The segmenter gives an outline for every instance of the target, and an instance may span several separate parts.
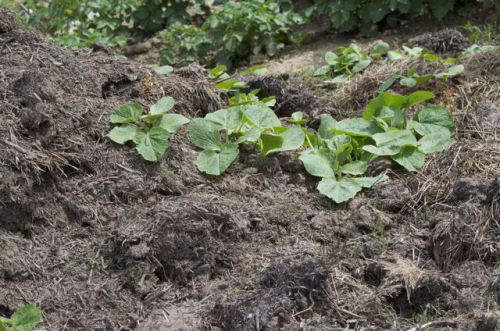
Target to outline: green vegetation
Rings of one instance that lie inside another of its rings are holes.
[[[452,77],[459,75],[464,72],[464,66],[460,64],[448,67],[443,71],[438,71],[434,73],[430,74],[419,74],[416,67],[412,67],[403,75],[398,72],[388,77],[388,79],[382,84],[378,90],[378,92],[383,92],[388,90],[395,82],[399,80],[399,85],[406,87],[414,87],[418,85],[434,79],[446,80]]]
[[[290,38],[292,26],[303,23],[302,17],[290,10],[283,10],[285,4],[276,1],[266,0],[252,0],[244,2],[228,1],[221,7],[212,13],[201,26],[177,24],[171,26],[159,34],[162,41],[161,55],[161,63],[175,65],[183,65],[196,61],[204,63],[226,63],[231,64],[247,60],[253,56],[262,53],[273,55],[287,43],[299,40]]]
[[[120,125],[115,127],[109,132],[108,137],[113,141],[119,144],[124,144],[131,140],[136,146],[137,151],[146,161],[157,162],[162,160],[164,154],[168,148],[168,139],[170,135],[177,132],[181,126],[189,122],[187,118],[178,114],[167,114],[174,106],[174,99],[171,97],[164,97],[149,109],[149,113],[143,114],[144,110],[141,104],[134,102],[123,105],[115,110],[110,118],[110,123]]]
[[[358,45],[352,44],[348,47],[339,47],[335,50],[338,53],[330,52],[325,53],[325,60],[327,64],[319,68],[314,72],[314,76],[320,76],[329,75],[333,76],[332,83],[343,83],[347,81],[354,75],[363,71],[372,63],[373,59],[377,59],[386,54],[389,49],[389,45],[385,43],[381,43],[374,47],[370,55],[362,51]]]
[[[2,317],[0,315],[0,331],[29,331],[34,329],[36,325],[40,322],[41,318],[41,312],[35,305],[31,304],[18,308],[10,318]]]
[[[394,26],[398,25],[401,21],[430,14],[439,20],[443,19],[446,15],[451,14],[457,9],[480,5],[484,1],[480,0],[459,1],[457,0],[442,0],[438,1],[426,0],[413,1],[401,0],[365,0],[361,1],[341,0],[316,0],[315,7],[309,11],[325,14],[329,16],[332,28],[340,32],[355,31],[360,31],[366,34],[370,34],[378,29],[378,25],[383,24]]]

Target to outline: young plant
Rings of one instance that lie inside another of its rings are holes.
[[[452,77],[462,74],[464,71],[464,66],[460,64],[448,67],[442,71],[437,71],[434,73],[421,75],[417,72],[417,68],[415,67],[410,68],[403,76],[398,72],[388,77],[384,83],[379,87],[378,92],[384,92],[388,90],[395,82],[399,80],[399,85],[406,87],[414,87],[425,82],[429,81],[433,79],[439,79],[445,81]]]
[[[41,319],[41,312],[35,305],[31,304],[18,308],[10,318],[2,317],[0,315],[0,331],[29,331],[34,329],[39,323]]]
[[[227,73],[227,67],[224,65],[220,65],[215,67],[208,71],[208,78],[214,82],[217,89],[225,91],[233,91],[238,90],[246,86],[245,82],[235,79],[228,74]]]
[[[362,51],[360,47],[355,44],[352,44],[348,47],[337,47],[336,52],[327,52],[325,55],[325,60],[327,64],[319,68],[314,72],[314,76],[322,76],[329,75],[334,78],[330,81],[333,83],[343,83],[349,80],[350,77],[365,70],[372,62],[372,58],[367,54]]]
[[[323,115],[321,121],[319,132],[316,134],[308,134],[307,139],[308,149],[300,153],[299,159],[302,161],[307,172],[313,176],[322,178],[317,187],[319,192],[330,198],[337,203],[341,203],[349,200],[364,188],[368,188],[389,178],[384,174],[374,177],[360,177],[367,169],[371,156],[370,154],[361,149],[363,139],[358,139],[358,137],[333,133],[337,123],[330,115]]]
[[[264,158],[269,154],[281,151],[295,150],[303,145],[305,137],[304,129],[297,127],[284,127],[271,108],[275,103],[274,98],[259,100],[257,96],[258,90],[254,90],[248,94],[238,93],[230,99],[230,107],[208,114],[203,118],[194,119],[189,125],[189,135],[193,143],[203,150],[198,156],[196,163],[199,170],[209,175],[222,175],[239,155],[239,144],[254,144],[260,152],[260,157]]]
[[[176,133],[181,126],[189,122],[187,118],[178,114],[169,114],[168,112],[173,108],[175,103],[173,97],[165,97],[149,108],[149,113],[143,115],[144,109],[142,105],[136,102],[129,103],[121,106],[114,111],[110,118],[110,123],[119,125],[111,130],[107,136],[113,141],[119,144],[124,144],[131,140],[136,146],[137,152],[146,160],[152,162],[157,162],[162,160],[164,154],[168,148],[168,141],[170,134]]]
[[[370,102],[363,114],[363,118],[356,119],[363,134],[369,135],[375,144],[364,145],[362,149],[376,156],[385,156],[389,157],[409,171],[418,171],[423,167],[425,160],[425,155],[443,150],[453,144],[452,134],[454,129],[452,115],[446,108],[440,106],[428,105],[416,111],[412,118],[408,120],[407,113],[411,108],[435,97],[431,92],[423,91],[418,91],[406,96],[384,92]],[[335,128],[336,132],[347,134],[359,134],[358,130],[349,130],[339,123]]]

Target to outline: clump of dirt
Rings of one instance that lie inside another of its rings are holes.
[[[422,34],[414,37],[408,40],[408,45],[413,47],[417,46],[425,48],[430,50],[436,53],[445,54],[456,54],[456,53],[464,50],[468,45],[468,41],[462,33],[455,29],[448,28],[435,32]]]
[[[417,329],[429,322],[438,329],[491,330],[498,324],[499,259],[500,177],[497,126],[488,126],[498,103],[498,82],[495,78],[467,75],[440,85],[429,85],[456,118],[456,144],[442,153],[430,156],[422,172],[411,175],[382,159],[370,171],[388,170],[392,180],[363,193],[345,205],[335,205],[316,191],[317,181],[306,175],[299,160],[288,152],[260,160],[253,150],[243,150],[235,165],[220,179],[201,175],[193,165],[198,151],[189,141],[185,127],[170,139],[170,148],[161,163],[151,165],[140,158],[131,146],[113,144],[105,136],[110,129],[109,117],[115,107],[134,100],[148,107],[167,94],[177,99],[173,111],[192,118],[222,107],[226,102],[208,80],[202,67],[192,66],[160,77],[141,65],[96,49],[69,50],[54,46],[36,32],[25,32],[12,27],[0,34],[0,223],[0,315],[9,315],[25,302],[35,303],[44,311],[42,327],[51,330],[277,330],[392,329],[397,322],[401,329]],[[319,110],[329,110],[338,120],[361,108],[375,91],[370,90],[391,73],[388,63],[378,64],[327,97],[318,98],[291,79],[267,78],[254,84],[277,94],[281,116],[289,116],[291,109],[304,111],[314,118]],[[1,10],[0,22],[8,22],[7,13]],[[413,64],[403,63],[401,70]]]
[[[16,28],[15,18],[12,12],[2,8],[0,8],[0,34],[12,31]]]

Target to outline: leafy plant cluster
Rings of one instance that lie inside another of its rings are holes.
[[[171,97],[164,97],[158,101],[155,105],[151,106],[148,113],[144,114],[144,109],[142,105],[136,102],[129,103],[121,106],[114,111],[110,118],[110,123],[118,125],[109,132],[108,137],[113,141],[119,144],[124,144],[131,141],[136,145],[137,152],[147,161],[156,162],[160,161],[168,148],[168,140],[170,135],[176,133],[181,126],[189,122],[187,118],[179,114],[172,114],[168,113],[174,106],[174,99]]]
[[[359,1],[343,0],[316,0],[314,7],[309,10],[309,12],[316,12],[320,14],[326,14],[330,19],[330,23],[332,28],[340,32],[355,31],[361,31],[362,33],[369,34],[377,30],[379,25],[384,24],[391,26],[397,26],[402,20],[419,17],[430,14],[439,20],[459,9],[464,9],[464,12],[474,6],[480,5],[484,0],[470,0],[466,1],[450,0],[420,0],[416,1],[400,0],[363,0]]]
[[[204,63],[211,63],[215,62],[230,64],[246,60],[262,52],[272,56],[287,43],[299,40],[291,37],[291,27],[304,22],[301,16],[289,9],[289,1],[257,0],[241,1],[231,0],[224,2],[223,6],[215,8],[213,12],[201,26],[190,24],[174,24],[159,34],[162,44],[160,51],[160,60],[162,64],[181,65],[197,61]]]
[[[189,136],[193,143],[202,150],[197,157],[196,164],[200,171],[209,175],[222,175],[237,158],[242,144],[254,146],[262,159],[273,153],[296,150],[308,174],[321,178],[317,189],[337,203],[345,202],[353,197],[364,188],[368,188],[388,178],[384,173],[374,177],[364,176],[370,163],[380,157],[389,158],[409,171],[419,171],[423,166],[426,154],[437,152],[449,147],[453,142],[452,134],[454,130],[452,116],[446,108],[433,105],[421,107],[422,103],[435,97],[431,92],[418,91],[406,96],[384,92],[370,102],[361,117],[337,121],[329,115],[322,115],[319,129],[316,133],[302,126],[308,121],[300,112],[294,113],[288,121],[288,125],[283,125],[271,108],[276,103],[273,97],[260,100],[257,96],[258,89],[246,94],[239,91],[236,79],[230,84],[221,88],[234,91],[228,107],[206,115],[205,117],[192,120],[189,126]],[[211,74],[216,77],[224,77],[222,81],[232,81],[222,68],[215,68]],[[409,112],[413,112],[413,117],[409,117]]]
[[[347,47],[337,47],[336,52],[327,52],[325,55],[325,59],[326,65],[319,68],[314,72],[314,76],[323,76],[328,75],[334,78],[330,81],[333,83],[343,83],[349,80],[354,75],[362,72],[371,64],[374,59],[378,59],[389,52],[389,45],[384,42],[376,45],[372,50],[370,54],[363,52],[359,46],[354,43]]]
[[[9,318],[0,316],[0,331],[29,331],[34,329],[41,319],[41,312],[35,305],[31,304],[32,305],[26,305],[16,310],[13,315]]]
[[[23,3],[24,10],[18,9],[19,13],[25,15],[28,25],[46,32],[53,36],[56,43],[76,47],[87,47],[97,42],[107,44],[111,46],[121,46],[125,45],[129,37],[153,34],[178,21],[191,21],[195,15],[205,15],[210,11],[210,7],[206,5],[206,1],[202,0],[94,0],[90,1],[68,0],[25,0],[19,2]]]

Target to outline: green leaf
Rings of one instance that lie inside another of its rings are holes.
[[[179,114],[167,114],[163,115],[160,122],[158,126],[166,130],[170,133],[175,133],[179,130],[182,125],[189,123],[189,119]]]
[[[416,91],[408,96],[407,106],[410,107],[434,98],[435,96],[432,92],[426,91]]]
[[[330,115],[328,114],[322,114],[320,117],[321,120],[318,132],[323,139],[327,139],[332,138],[334,134],[332,130],[338,122]]]
[[[335,174],[332,168],[331,163],[328,157],[317,150],[307,150],[300,154],[299,158],[303,163],[306,170],[310,175],[318,177],[335,177]]]
[[[10,319],[14,326],[12,331],[30,331],[40,322],[41,318],[41,312],[35,305],[31,304],[30,305],[26,305],[16,310]]]
[[[212,113],[207,114],[204,118],[215,124],[218,130],[225,130],[229,135],[236,131],[240,126],[243,116],[242,112],[237,107],[232,107],[230,108],[222,109]]]
[[[260,136],[260,157],[262,158],[266,156],[271,153],[281,151],[284,141],[283,137],[281,135],[277,135],[272,133],[262,133]]]
[[[228,90],[239,89],[245,87],[245,83],[241,81],[236,80],[236,79],[231,78],[220,82],[216,84],[216,88],[222,90]]]
[[[400,85],[407,87],[413,87],[417,85],[417,83],[416,79],[409,77],[405,77],[400,80]]]
[[[248,68],[243,71],[244,76],[245,75],[249,75],[253,74],[258,75],[266,74],[268,70],[267,68],[261,65],[257,65]]]
[[[393,74],[386,79],[383,84],[379,87],[378,91],[379,93],[384,92],[390,88],[400,76],[399,73],[395,73],[397,74]]]
[[[259,128],[270,128],[274,127],[281,126],[281,122],[275,113],[271,110],[261,106],[255,105],[251,105],[244,108],[244,114],[247,121],[251,126]]]
[[[450,132],[454,130],[453,117],[447,108],[440,106],[434,105],[430,105],[421,109],[414,115],[413,119],[418,122],[422,124],[431,124],[447,128]],[[418,134],[424,135],[433,132],[421,132],[417,130]]]
[[[355,175],[361,175],[365,173],[368,167],[368,162],[364,161],[353,161],[342,166],[342,173],[346,174]]]
[[[373,122],[362,118],[350,118],[352,119],[347,119],[340,121],[335,124],[334,132],[338,134],[346,134],[352,136],[362,136],[369,137],[375,134],[384,131]]]
[[[209,150],[205,150],[200,153],[197,158],[196,163],[198,170],[205,173],[209,175],[213,175],[217,176],[223,174],[226,170],[234,161],[237,157],[239,153],[238,144],[229,142],[220,146],[220,151]]]
[[[387,175],[383,174],[378,175],[380,176],[372,177],[363,177],[349,178],[349,180],[356,182],[356,183],[364,188],[369,188],[388,179]]]
[[[390,47],[388,43],[384,42],[381,42],[376,45],[373,48],[370,54],[370,56],[376,59],[378,59],[383,55],[387,54],[387,53],[390,49]]]
[[[445,131],[444,132],[436,133],[423,136],[418,142],[418,149],[422,152],[426,154],[430,153],[439,152],[447,148],[452,145],[454,141],[449,133]]]
[[[372,60],[368,59],[367,59],[359,62],[354,66],[352,70],[354,73],[358,73],[363,71],[371,64]]]
[[[122,124],[133,123],[137,121],[140,117],[143,111],[142,105],[136,102],[132,102],[121,106],[119,108],[115,109],[110,118],[110,122],[116,124]]]
[[[388,59],[391,61],[397,61],[402,59],[405,57],[398,51],[388,51],[387,56],[388,54]]]
[[[346,178],[342,178],[339,182],[334,178],[323,178],[319,183],[317,188],[319,192],[333,200],[334,202],[339,203],[345,202],[351,199],[356,196],[356,194],[362,190],[362,186],[356,182]]]
[[[152,127],[148,132],[139,131],[135,138],[137,144],[136,149],[141,156],[147,161],[156,162],[160,161],[168,147],[168,142],[169,132],[161,127]]]
[[[127,124],[129,125],[125,125],[118,127],[113,128],[108,134],[107,137],[111,139],[113,141],[119,144],[123,144],[127,142],[128,141],[133,140],[137,133],[139,129],[140,128],[136,125],[132,124]]]
[[[333,52],[329,51],[325,53],[325,61],[329,66],[333,66],[337,65],[338,61],[337,62],[338,56]]]
[[[4,324],[0,318],[0,331],[7,331],[6,326],[5,328]]]
[[[403,146],[407,145],[416,146],[417,142],[416,138],[410,130],[394,130],[386,132],[374,134],[372,137],[376,142],[376,146],[371,145],[367,145],[363,146],[363,150],[379,156],[388,155],[394,155],[398,154]]]
[[[330,71],[330,67],[329,65],[325,65],[321,67],[317,69],[316,69],[313,75],[314,76],[323,76],[329,73]]]
[[[218,77],[223,74],[227,71],[227,67],[224,65],[219,65],[209,70],[208,73],[209,77],[213,79]]]
[[[415,77],[417,84],[421,84],[430,80],[435,76],[431,74],[426,74],[428,75],[424,75]]]
[[[462,65],[456,65],[448,68],[446,71],[439,73],[438,73],[434,76],[439,79],[447,79],[450,77],[456,76],[464,72],[464,66]]]
[[[154,105],[150,107],[150,111],[149,114],[154,115],[165,113],[169,111],[173,108],[175,104],[175,100],[172,97],[168,96],[164,97],[157,101]]]
[[[261,134],[261,130],[260,130],[257,128],[251,128],[247,131],[243,131],[244,133],[237,141],[238,145],[239,143],[250,142],[256,142],[259,138]]]
[[[154,71],[159,75],[164,75],[170,73],[174,70],[172,66],[168,65],[163,65],[165,66],[159,66],[154,68]]]
[[[342,84],[346,82],[350,79],[349,75],[345,74],[341,74],[333,78],[330,82],[336,84]]]
[[[416,147],[412,146],[404,146],[398,154],[392,156],[393,160],[402,166],[407,170],[411,172],[415,172],[420,170],[423,166],[425,162],[425,154]]]
[[[304,130],[298,127],[291,127],[293,128],[289,128],[283,133],[281,135],[283,138],[283,144],[280,151],[290,151],[295,150],[299,148],[304,145],[305,137],[305,135]]]
[[[221,136],[219,131],[216,125],[206,119],[198,118],[194,118],[191,122],[189,126],[189,136],[192,142],[198,147],[202,149],[210,150],[215,151],[220,151],[221,145]]]

